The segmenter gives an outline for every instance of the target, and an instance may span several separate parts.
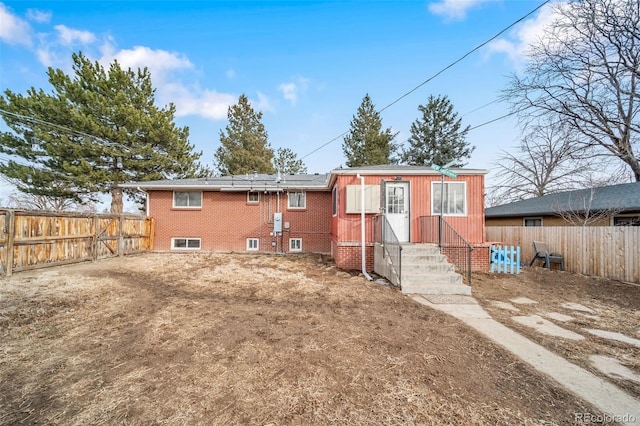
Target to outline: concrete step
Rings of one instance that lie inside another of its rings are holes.
[[[402,252],[403,256],[407,255],[420,254],[440,254],[440,250],[437,245],[410,245],[408,246],[403,246]]]
[[[406,285],[403,281],[401,291],[405,294],[436,294],[459,295],[471,295],[471,287],[464,284],[418,284]]]
[[[402,277],[401,282],[402,286],[406,285],[425,284],[462,284],[462,278],[459,274],[451,272],[445,273],[428,273],[430,274],[418,273],[414,274],[402,272]]]
[[[439,254],[413,254],[405,255],[403,252],[402,257],[403,263],[436,263],[447,262],[447,258],[443,255],[438,253]]]
[[[445,262],[429,263],[424,262],[418,263],[409,263],[403,262],[402,267],[402,272],[409,274],[416,274],[423,273],[421,274],[438,273],[455,272],[455,268],[450,264]]]

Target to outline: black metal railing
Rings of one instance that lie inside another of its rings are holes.
[[[400,288],[401,284],[401,258],[402,246],[387,219],[384,215],[376,215],[374,218],[374,242],[382,244],[384,255],[389,258],[389,261],[396,273],[397,277],[397,283],[393,283]]]
[[[442,216],[424,216],[420,217],[420,228],[421,242],[428,243],[438,244],[442,254],[446,255],[450,262],[454,264],[461,274],[466,280],[468,285],[471,285],[472,257],[473,246],[462,237]]]

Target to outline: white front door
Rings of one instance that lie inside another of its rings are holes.
[[[399,241],[402,242],[409,242],[409,182],[386,182],[385,189],[385,214],[390,225]]]

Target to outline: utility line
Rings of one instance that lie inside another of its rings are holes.
[[[125,145],[107,140],[103,138],[80,131],[63,126],[33,117],[26,116],[1,109],[0,110],[0,114],[6,115],[26,121],[30,121],[38,124],[60,129],[75,135],[81,136],[92,139],[96,141],[101,142],[109,146],[121,148],[128,149]]]
[[[443,73],[459,63],[478,50],[497,38],[510,29],[524,20],[550,2],[552,0],[547,0],[523,16],[506,27],[490,38],[475,47],[463,55],[459,58],[443,68],[407,92],[397,98],[378,111],[380,113],[386,110],[411,94]],[[348,131],[344,132],[305,155],[299,159],[303,159],[308,157],[323,148],[327,146],[348,133]],[[508,114],[506,115],[473,127],[474,129],[506,117],[513,114]]]

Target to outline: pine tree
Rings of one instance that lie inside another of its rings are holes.
[[[292,150],[288,148],[277,148],[276,155],[273,160],[273,165],[276,170],[284,174],[288,174],[307,173],[307,168],[303,161],[297,158],[296,154]]]
[[[376,110],[368,94],[366,94],[351,122],[349,133],[344,137],[344,141],[342,146],[344,154],[347,159],[346,164],[349,167],[357,167],[361,166],[389,164],[395,161],[392,157],[398,147],[393,142],[397,134],[392,132],[390,128],[382,130],[382,121],[380,115]]]
[[[431,95],[426,106],[420,105],[417,109],[422,113],[422,117],[415,120],[410,129],[409,148],[403,151],[401,155],[401,162],[410,165],[429,165],[434,163],[440,165],[455,161],[453,167],[461,167],[465,165],[464,159],[469,158],[475,147],[469,145],[466,141],[466,136],[469,130],[469,126],[462,128],[461,120],[454,111],[452,103],[446,96],[435,98]]]
[[[227,117],[229,122],[224,131],[220,131],[220,145],[214,154],[215,166],[220,175],[235,175],[251,173],[271,173],[275,171],[272,162],[274,153],[268,142],[268,135],[261,121],[263,113],[254,111],[247,98],[244,94],[239,97],[238,103],[229,107]]]
[[[6,90],[4,97],[0,95],[0,106],[4,120],[12,131],[0,133],[0,152],[19,158],[0,164],[0,172],[21,191],[30,194],[77,201],[97,200],[99,194],[111,193],[111,212],[121,214],[123,206],[123,189],[117,185],[127,181],[139,181],[194,176],[203,170],[197,161],[202,154],[193,152],[193,146],[188,141],[188,127],[178,128],[174,123],[175,107],[171,104],[163,109],[155,106],[155,94],[148,69],[123,70],[115,60],[107,70],[97,62],[92,62],[80,53],[73,55],[73,76],[66,75],[62,70],[49,68],[47,74],[54,91],[50,94],[32,87],[23,95]],[[129,191],[130,196],[140,196],[134,191]]]

